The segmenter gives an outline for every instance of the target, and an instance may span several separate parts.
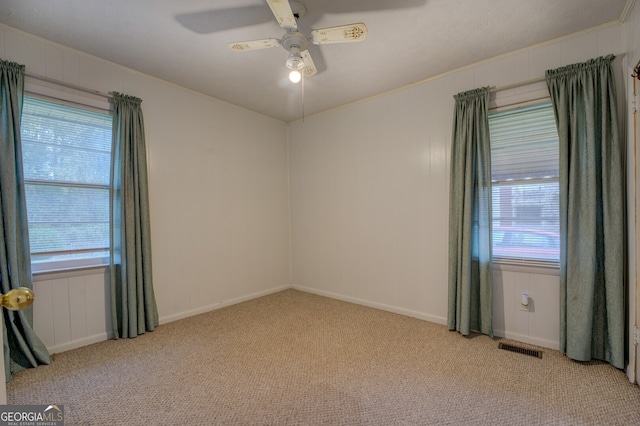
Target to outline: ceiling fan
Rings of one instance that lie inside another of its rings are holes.
[[[307,77],[313,76],[317,71],[308,49],[310,44],[318,45],[323,44],[363,41],[368,32],[364,22],[312,30],[308,36],[298,31],[297,20],[306,13],[306,7],[297,0],[266,0],[280,27],[287,31],[281,39],[273,38],[229,43],[228,47],[235,51],[246,51],[281,46],[290,53],[285,65],[291,70],[289,77],[292,82],[297,83],[302,77],[302,72]]]

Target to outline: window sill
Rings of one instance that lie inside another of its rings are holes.
[[[76,266],[54,268],[53,267],[32,272],[33,280],[34,282],[43,281],[51,279],[98,274],[103,274],[108,270],[109,264],[100,264],[98,265]]]
[[[557,266],[527,265],[523,264],[503,263],[494,261],[492,265],[493,269],[502,272],[514,272],[527,273],[541,275],[546,275],[559,276],[559,267]]]

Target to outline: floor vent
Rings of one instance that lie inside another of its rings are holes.
[[[499,343],[499,349],[501,349],[522,354],[534,357],[541,358],[543,352],[539,350],[529,349],[509,344]]]

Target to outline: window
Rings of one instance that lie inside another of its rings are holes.
[[[67,267],[103,264],[108,256],[109,244],[109,190],[112,128],[112,119],[110,113],[32,97],[25,95],[21,128],[26,197],[33,271]]]
[[[495,262],[547,266],[557,266],[559,261],[559,151],[557,131],[552,105],[547,103],[538,105],[489,114],[490,142],[491,140],[493,256]]]

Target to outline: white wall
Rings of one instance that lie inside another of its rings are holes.
[[[626,132],[629,141],[627,151],[629,167],[627,169],[627,180],[628,184],[627,193],[629,202],[627,211],[629,227],[629,293],[629,335],[633,336],[635,324],[640,324],[640,313],[637,309],[640,305],[640,292],[638,292],[638,285],[640,274],[637,266],[640,261],[640,250],[638,246],[636,217],[640,214],[637,208],[638,200],[640,196],[640,168],[635,158],[635,153],[640,142],[640,117],[636,118],[639,128],[634,130],[634,117],[633,112],[638,106],[638,99],[634,107],[633,90],[633,80],[630,76],[634,67],[640,59],[640,6],[637,1],[623,27],[623,39],[624,51],[628,52],[624,61],[624,89],[627,101],[625,107],[627,122]],[[637,346],[629,344],[629,358],[631,362],[627,369],[627,374],[632,382],[640,383],[640,363],[638,357]],[[640,93],[640,81],[636,81],[637,93]],[[636,141],[634,146],[634,131]],[[633,361],[635,357],[635,365]]]
[[[161,322],[170,321],[285,288],[290,285],[288,179],[286,123],[236,107],[5,26],[0,25],[0,57],[26,65],[27,73],[38,74],[105,92],[117,91],[142,98],[148,154],[154,286]],[[36,331],[52,351],[56,352],[106,338],[109,325],[104,273],[99,270],[85,273],[65,273],[35,277],[34,319]]]
[[[622,26],[613,24],[549,43],[522,50],[465,68],[413,86],[318,115],[290,124],[293,282],[296,288],[368,305],[445,324],[447,313],[447,270],[449,162],[454,93],[485,86],[503,86],[545,76],[543,71],[611,53],[620,53]],[[559,303],[557,274],[495,269],[494,298],[494,326],[496,334],[552,348],[558,348]],[[548,95],[544,82],[496,93],[491,104],[504,104]],[[525,312],[519,310],[520,293],[527,291],[533,302],[533,311]]]
[[[46,274],[35,277],[33,290],[35,294],[34,309],[34,330],[51,353],[57,353],[105,340],[112,335],[111,320],[109,307],[109,279],[104,267],[98,269]]]
[[[154,280],[161,322],[167,322],[288,287],[292,281],[289,275],[289,218],[291,214],[293,287],[381,308],[440,323],[446,323],[449,153],[454,93],[483,86],[501,86],[543,76],[545,70],[611,53],[621,53],[624,39],[633,40],[637,57],[638,6],[630,23],[623,25],[614,24],[496,58],[406,88],[290,124],[286,124],[189,91],[117,65],[0,25],[0,57],[27,65],[28,71],[103,91],[119,91],[142,98],[146,125],[151,193]],[[53,353],[105,339],[110,330],[106,276],[101,270],[36,276],[35,329]],[[558,278],[555,274],[496,269],[494,293],[496,334],[553,348],[558,346]],[[546,94],[544,82],[496,93],[491,104],[504,104]],[[532,312],[519,311],[519,296],[527,290],[533,302]],[[287,171],[292,185],[289,194]]]

